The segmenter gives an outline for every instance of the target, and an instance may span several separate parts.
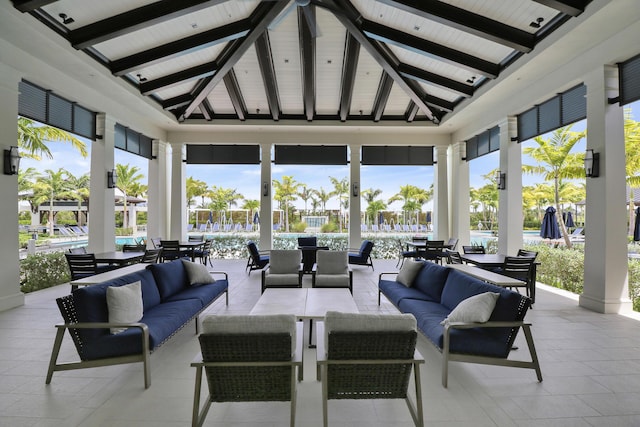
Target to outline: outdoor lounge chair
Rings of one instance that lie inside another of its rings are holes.
[[[580,227],[574,230],[569,236],[570,241],[575,242],[582,242],[586,239],[583,233],[584,232],[584,228]]]
[[[294,250],[270,250],[269,265],[266,270],[262,270],[261,283],[261,292],[263,293],[268,288],[301,288],[303,271],[302,266],[302,251],[298,249]]]
[[[362,265],[367,266],[371,266],[373,270],[375,270],[373,264],[371,256],[371,252],[374,246],[373,242],[369,240],[364,240],[361,245],[359,249],[348,249],[348,258],[349,264]]]
[[[265,315],[227,316],[213,315],[203,318],[203,332],[199,337],[201,352],[190,365],[196,368],[194,399],[192,417],[192,426],[202,426],[209,410],[212,402],[290,401],[290,426],[295,427],[296,405],[296,388],[297,384],[296,369],[302,370],[302,322],[296,322],[294,315]],[[207,378],[209,394],[200,410],[203,370]]]
[[[328,311],[323,326],[319,323],[318,330],[317,358],[318,370],[322,385],[323,423],[324,427],[328,427],[328,400],[337,399],[404,399],[410,412],[416,427],[424,426],[419,365],[425,361],[415,347],[417,339],[416,320],[411,314],[350,314]],[[408,391],[411,380],[412,369],[415,389],[415,404],[410,400]]]
[[[348,264],[348,253],[345,251],[339,251],[321,250],[316,253],[317,258],[317,262],[312,272],[312,287],[316,288],[348,288],[353,295],[353,276]]]
[[[247,248],[249,252],[249,256],[245,270],[249,270],[248,274],[250,275],[251,271],[256,270],[261,270],[269,264],[269,254],[260,252],[255,242],[249,241],[247,244]]]

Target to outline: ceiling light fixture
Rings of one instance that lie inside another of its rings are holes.
[[[142,75],[141,74],[137,74],[137,75],[139,82],[143,82],[147,81],[147,78],[146,77],[142,77]]]
[[[537,21],[533,21],[528,25],[533,28],[541,28],[541,25],[544,20],[544,18],[543,17],[539,17],[535,20]]]
[[[474,84],[476,79],[476,76],[471,76],[470,78],[465,81],[470,84]]]
[[[75,20],[64,13],[60,13],[59,16],[61,19],[63,24],[67,25],[72,23],[76,21]]]

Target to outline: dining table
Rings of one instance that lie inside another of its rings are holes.
[[[102,263],[115,265],[120,266],[124,266],[140,262],[145,253],[143,252],[134,252],[112,251],[108,251],[104,252],[99,252],[94,254],[95,259],[97,263]]]
[[[191,258],[191,261],[195,261],[195,254],[196,250],[200,248],[204,245],[205,241],[179,241],[180,250],[181,249],[185,249],[186,252],[188,252]]]
[[[487,269],[491,269],[504,266],[505,254],[460,254],[463,261],[469,264],[473,264],[481,268]],[[541,263],[537,261],[532,264],[532,269],[531,273],[532,277],[532,283],[530,291],[530,295],[532,302],[535,302],[536,285],[535,287],[537,275],[537,265]]]

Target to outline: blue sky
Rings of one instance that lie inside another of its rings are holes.
[[[392,166],[363,166],[361,168],[361,179],[360,186],[362,190],[370,188],[383,190],[380,198],[386,201],[399,191],[400,186],[409,184],[428,189],[433,182],[433,167],[419,166],[396,167]],[[260,181],[260,165],[187,165],[186,175],[223,188],[233,188],[248,199],[259,199]],[[280,181],[284,175],[293,176],[296,181],[314,189],[324,188],[328,192],[334,190],[329,177],[340,179],[349,177],[349,166],[314,166],[272,165],[272,177]],[[51,143],[49,146],[55,158],[36,161],[24,157],[21,162],[21,168],[33,167],[40,171],[51,169],[56,171],[60,168],[64,168],[75,175],[82,175],[90,170],[90,157],[83,158],[72,149],[69,144]],[[488,182],[481,177],[499,166],[499,152],[494,152],[469,162],[470,186],[478,188]],[[143,175],[147,176],[148,170],[147,159],[115,149],[115,162],[138,167]],[[539,176],[523,175],[523,185],[532,185],[543,181]],[[640,101],[631,105],[634,119],[640,121]],[[584,152],[586,144],[584,140],[574,147],[574,152]],[[584,129],[586,121],[575,123],[572,130],[579,131]],[[327,204],[328,209],[337,209],[338,205],[337,199],[332,199]],[[400,210],[402,202],[396,202],[388,206],[390,210]],[[428,202],[422,210],[432,210],[432,204]],[[530,158],[523,158],[523,164],[533,164]],[[523,147],[534,145],[533,141],[523,142]],[[296,206],[303,209],[304,203],[299,199]]]

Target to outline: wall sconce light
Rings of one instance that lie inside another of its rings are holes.
[[[4,149],[4,174],[9,175],[14,175],[18,174],[19,166],[20,161],[21,157],[19,154],[17,146],[11,146],[8,150]]]
[[[266,181],[263,182],[262,191],[262,195],[265,197],[269,196],[269,183]]]
[[[584,163],[585,173],[586,177],[599,177],[599,153],[594,153],[593,149],[587,149],[585,155],[584,159]]]
[[[352,191],[353,197],[358,197],[359,195],[359,184],[358,182],[354,182],[352,185]]]
[[[107,172],[107,188],[112,189],[112,188],[116,188],[117,178],[118,178],[117,173],[115,169],[108,171]]]
[[[495,181],[498,190],[502,190],[506,189],[506,173],[504,173],[499,170],[497,170],[495,176]]]

